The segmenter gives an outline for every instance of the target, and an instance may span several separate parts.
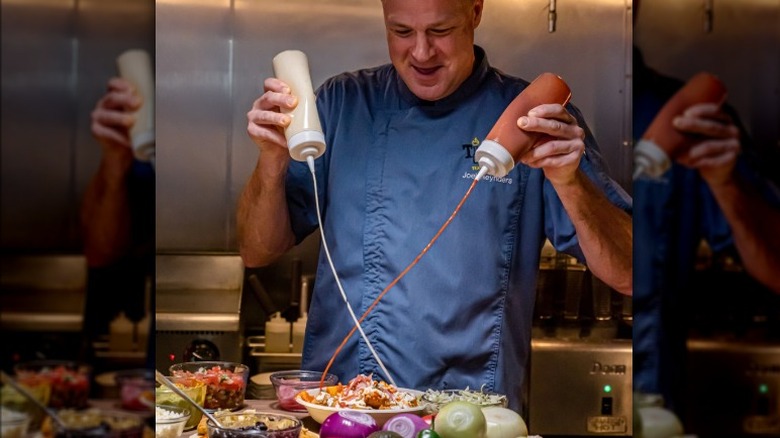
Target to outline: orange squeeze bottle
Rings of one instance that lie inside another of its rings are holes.
[[[481,178],[485,172],[499,178],[505,176],[528,150],[550,139],[548,135],[535,132],[525,131],[517,126],[517,122],[520,117],[527,115],[530,110],[542,104],[556,103],[564,105],[571,99],[571,91],[567,84],[558,76],[552,73],[542,73],[533,81],[509,104],[475,153],[475,158],[482,168],[477,179]]]
[[[701,103],[712,103],[721,104],[725,100],[726,92],[725,86],[715,75],[705,72],[700,72],[694,76],[666,102],[651,123],[634,149],[634,180],[642,174],[657,178],[671,166],[671,161],[684,153],[700,140],[696,135],[684,133],[675,128],[672,123],[675,117],[682,115],[685,110],[693,105]]]

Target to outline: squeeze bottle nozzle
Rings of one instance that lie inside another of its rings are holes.
[[[547,135],[523,130],[517,126],[517,122],[520,117],[527,115],[530,110],[542,104],[555,103],[565,105],[571,99],[571,91],[567,84],[558,76],[552,73],[542,73],[533,81],[509,104],[477,150],[474,157],[480,165],[488,169],[487,173],[500,178],[504,176],[512,169],[523,154],[535,146],[551,138]]]
[[[693,105],[701,103],[712,103],[721,104],[725,101],[726,93],[725,85],[715,76],[706,72],[700,72],[693,77],[664,104],[634,148],[634,180],[643,174],[656,178],[665,172],[671,165],[671,161],[684,153],[700,139],[695,136],[681,132],[673,126],[674,118],[683,114],[686,109]]]
[[[298,50],[287,50],[276,55],[273,59],[273,67],[275,76],[289,86],[292,94],[298,98],[298,105],[291,111],[282,111],[290,116],[292,122],[285,130],[289,151],[292,158],[298,161],[305,162],[307,157],[317,158],[323,154],[326,148],[324,135],[321,126],[316,106],[316,99],[310,77],[308,61],[306,55]]]

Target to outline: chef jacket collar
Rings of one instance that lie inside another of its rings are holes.
[[[412,93],[398,74],[395,75],[399,91],[404,100],[413,106],[420,106],[433,109],[450,109],[457,106],[461,102],[474,93],[487,75],[489,66],[485,52],[481,47],[474,45],[475,60],[472,72],[468,78],[450,95],[436,101],[429,101],[421,99]]]

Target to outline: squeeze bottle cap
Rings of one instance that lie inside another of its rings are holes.
[[[132,146],[135,158],[140,161],[150,161],[155,154],[155,132],[152,130],[147,130],[136,134],[132,139]]]
[[[479,164],[488,168],[488,173],[498,178],[504,177],[515,165],[514,160],[510,153],[502,146],[498,143],[492,140],[484,140],[475,153],[475,158]]]
[[[650,140],[642,139],[634,146],[634,165],[635,169],[633,179],[636,179],[643,174],[653,178],[658,178],[671,167],[671,160],[664,150],[660,148],[657,144]]]
[[[312,130],[303,130],[291,136],[288,141],[288,146],[291,157],[297,161],[306,161],[306,156],[310,155],[315,159],[321,156],[325,152],[326,146],[323,132]]]

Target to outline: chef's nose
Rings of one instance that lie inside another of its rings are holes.
[[[417,61],[422,62],[426,61],[432,57],[434,52],[434,47],[430,42],[428,36],[424,33],[418,33],[418,35],[416,36],[412,53],[413,58]]]

